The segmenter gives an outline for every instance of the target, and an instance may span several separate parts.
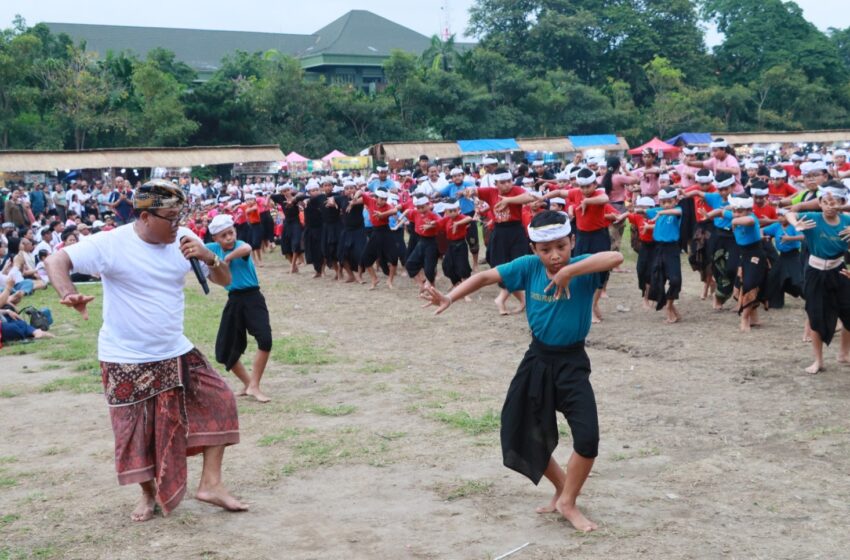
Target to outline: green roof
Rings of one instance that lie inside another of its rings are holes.
[[[378,67],[394,48],[421,55],[430,45],[430,39],[422,34],[365,10],[352,10],[314,33],[306,35],[250,32],[60,23],[45,23],[53,33],[65,33],[76,41],[85,41],[87,49],[103,56],[108,52],[130,51],[144,58],[150,50],[160,47],[173,51],[177,59],[184,62],[200,73],[208,74],[219,68],[221,59],[238,50],[249,52],[263,52],[272,49],[291,56],[312,61],[307,67],[313,67],[317,61],[350,57],[362,61],[373,57]],[[464,44],[456,45],[461,48],[468,47]]]

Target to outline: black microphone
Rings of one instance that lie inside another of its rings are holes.
[[[205,294],[209,294],[209,287],[205,275],[204,275],[199,262],[196,257],[189,257],[189,261],[193,271]],[[185,236],[180,238],[181,243]]]

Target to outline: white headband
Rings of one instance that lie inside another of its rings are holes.
[[[637,199],[636,204],[637,206],[652,207],[656,207],[655,201],[651,197],[645,196]]]
[[[527,229],[529,238],[532,242],[539,243],[552,241],[569,236],[571,232],[571,227],[568,219],[562,224],[553,224],[542,226],[535,228],[529,225]]]
[[[555,197],[550,199],[549,200],[550,204],[558,204],[562,206],[566,206],[566,200],[560,197]]]
[[[591,185],[596,182],[597,176],[595,172],[590,175],[591,176],[585,177],[581,177],[577,176],[576,178],[578,185],[583,186]]]
[[[724,148],[724,149],[728,147],[728,142],[724,140],[720,140],[722,141],[714,141],[709,144],[710,149]]]
[[[443,203],[443,210],[455,210],[460,208],[458,207],[460,207],[458,202],[455,202],[451,203]]]
[[[834,198],[839,198],[843,200],[848,200],[848,192],[846,188],[834,187],[831,186],[820,189],[822,193],[830,195]]]
[[[749,170],[750,169],[758,169],[759,165],[755,162],[747,162],[745,165],[745,169]]]
[[[234,221],[231,215],[225,214],[218,214],[210,222],[208,227],[210,235],[215,235],[229,228],[234,226]]]
[[[767,196],[769,193],[769,189],[759,189],[751,188],[750,191],[753,197],[754,196]]]
[[[458,168],[453,168],[450,172],[450,176],[460,175],[464,175],[464,171],[462,169]]]
[[[482,165],[486,165],[497,164],[498,160],[494,158],[487,156],[482,159]]]
[[[695,148],[690,148],[684,147],[682,150],[683,155],[693,155],[697,153],[697,149]]]
[[[782,178],[786,177],[787,173],[783,170],[773,169],[770,172],[770,177],[775,179]]]
[[[381,190],[377,190],[374,194],[375,194],[375,196],[379,198],[386,199],[389,197],[387,191]]]
[[[753,209],[753,199],[749,197],[729,197],[729,205],[734,209]]]
[[[735,182],[735,180],[734,176],[732,176],[727,179],[723,181],[717,182],[716,181],[716,186],[718,189],[721,188],[731,187]]]
[[[674,189],[669,191],[663,189],[658,191],[658,197],[660,200],[664,200],[676,198],[678,195],[678,191]]]
[[[696,174],[695,178],[696,182],[705,184],[710,183],[714,181],[714,177],[713,173],[710,172],[708,175],[704,175]]]
[[[426,197],[418,197],[414,198],[414,205],[417,206],[423,206],[429,203],[429,199]]]
[[[513,178],[512,174],[508,172],[503,172],[505,173],[494,174],[494,180],[497,181],[509,181],[513,179]]]

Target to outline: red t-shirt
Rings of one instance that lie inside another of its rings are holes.
[[[515,222],[522,222],[522,204],[510,204],[506,209],[496,212],[495,207],[498,202],[504,198],[517,196],[525,194],[525,190],[518,186],[513,186],[507,194],[501,195],[497,187],[484,187],[477,189],[479,199],[488,202],[496,223]]]
[[[802,173],[800,168],[794,165],[787,165],[782,167],[786,172],[789,177],[799,177]]]
[[[453,219],[450,217],[446,216],[441,219],[438,225],[438,229],[443,230],[448,241],[456,241],[465,239],[466,234],[469,226],[469,222],[456,227],[454,233],[452,230],[453,223],[467,218],[463,214],[459,214]]]
[[[409,214],[409,219],[414,225],[415,232],[421,237],[436,237],[439,230],[439,225],[441,220],[440,216],[432,211],[428,212],[424,215],[415,209],[413,212]],[[430,224],[435,226],[425,229],[425,226]]]
[[[643,242],[654,242],[653,234],[653,230],[651,229],[644,230],[643,227],[647,222],[652,223],[645,215],[636,213],[630,212],[627,218],[630,223],[636,227],[638,232],[640,241]]]
[[[797,193],[796,189],[786,182],[782,181],[775,184],[771,183],[768,184],[769,194],[769,200],[779,199],[793,196]]]
[[[261,220],[259,211],[258,206],[254,205],[253,208],[249,209],[247,204],[242,204],[244,205],[240,205],[240,209],[245,213],[247,220],[248,224],[259,224]]]
[[[237,206],[233,213],[233,216],[235,225],[239,225],[243,224],[247,222],[247,218],[246,214],[242,205]]]
[[[370,193],[363,193],[362,198],[365,206],[369,214],[370,221],[374,227],[388,226],[391,213],[382,218],[376,216],[376,212],[387,212],[395,208],[388,204],[386,204],[379,208],[375,199]]]
[[[770,219],[774,220],[778,219],[777,208],[769,204],[765,204],[764,206],[760,206],[756,205],[753,206],[753,213],[759,218]]]
[[[588,232],[606,228],[611,222],[605,218],[606,208],[613,213],[617,213],[615,209],[608,204],[602,205],[587,205],[585,212],[581,211],[580,206],[581,202],[585,197],[580,188],[569,189],[567,197],[568,204],[574,207],[577,229],[580,231]],[[604,190],[600,189],[595,191],[593,196],[604,194]]]
[[[693,197],[694,203],[694,207],[696,216],[695,217],[698,222],[702,222],[710,220],[710,218],[702,220],[700,210],[702,210],[707,213],[714,209],[708,205],[702,197],[697,196]],[[686,193],[703,190],[699,185],[694,185],[683,190]],[[718,191],[712,184],[706,192],[713,193]]]

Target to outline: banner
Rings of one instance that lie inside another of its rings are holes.
[[[332,158],[331,163],[333,170],[370,169],[372,168],[372,160],[371,156],[351,156],[349,157],[338,157]]]

